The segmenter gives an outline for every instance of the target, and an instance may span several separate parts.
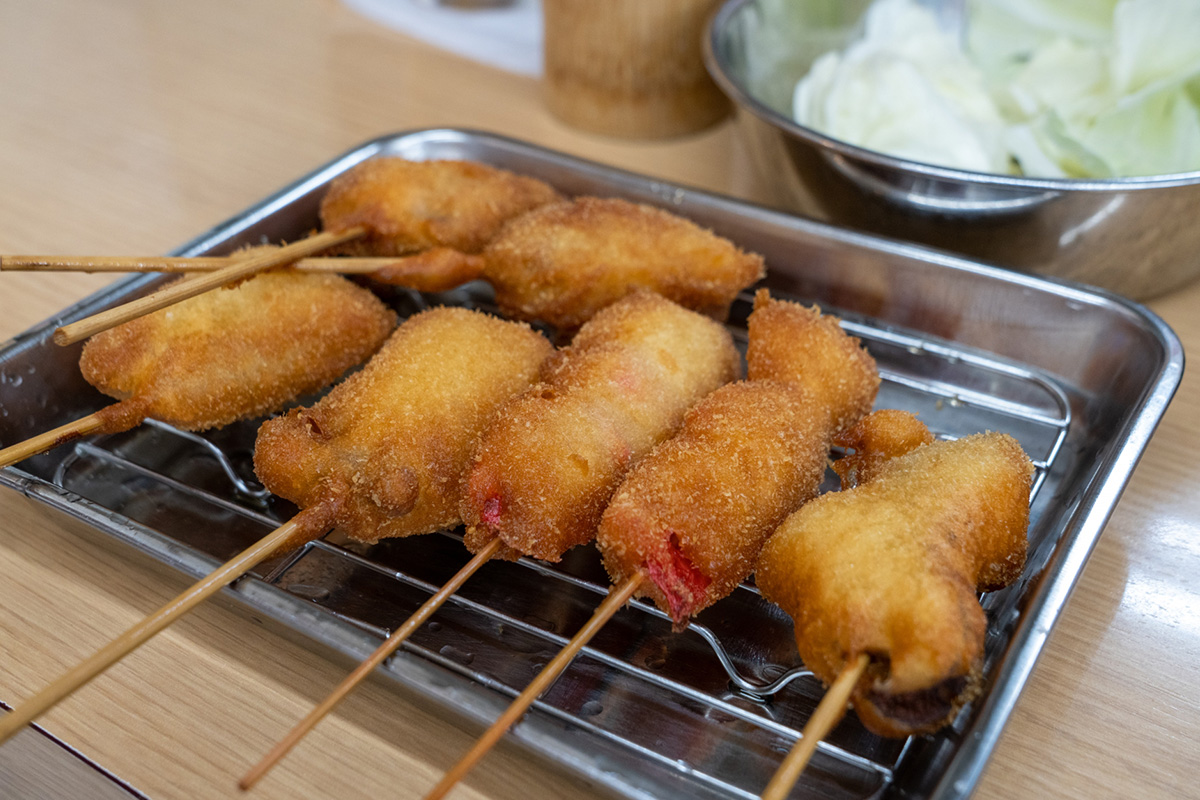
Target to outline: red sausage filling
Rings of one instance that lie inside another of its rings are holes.
[[[703,603],[706,591],[711,582],[680,550],[677,534],[670,532],[659,557],[648,561],[645,566],[647,574],[662,592],[666,599],[673,619],[679,624],[690,618]]]

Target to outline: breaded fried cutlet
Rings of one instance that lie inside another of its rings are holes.
[[[497,536],[508,546],[503,555],[525,554],[556,562],[568,548],[591,541],[607,501],[628,469],[657,443],[674,433],[688,408],[719,385],[737,378],[741,362],[726,327],[654,294],[647,292],[633,294],[600,312],[580,330],[571,344],[554,358],[542,381],[506,405],[486,432],[467,478],[462,515],[467,527],[467,544],[474,552]]]
[[[873,359],[827,315],[795,303],[773,300],[762,290],[749,319],[749,380],[720,388],[689,411],[680,432],[654,449],[626,478],[604,514],[596,540],[614,585],[620,585],[640,571],[647,576],[638,594],[649,597],[682,628],[698,612],[730,593],[753,569],[764,542],[786,515],[817,494],[825,472],[832,439],[839,427],[857,420],[870,408],[880,383]]]
[[[107,433],[129,429],[148,416],[188,431],[216,428],[273,411],[294,398],[326,386],[376,351],[395,327],[396,315],[369,291],[337,275],[305,274],[282,271],[261,274],[228,288],[211,291],[98,334],[85,343],[79,365],[84,377],[102,392],[123,401],[100,412],[105,417]]]
[[[824,494],[788,517],[767,542],[755,575],[763,595],[793,616],[797,646],[806,666],[827,684],[861,654],[869,655],[869,665],[852,692],[852,704],[865,726],[882,736],[904,736],[938,729],[979,691],[987,622],[976,593],[1000,588],[1019,577],[1025,560],[1032,464],[1017,442],[1007,434],[989,433],[922,445],[881,465],[869,480],[852,489]]]
[[[408,318],[363,369],[338,385],[312,407],[297,409],[264,423],[258,434],[254,459],[256,473],[268,489],[306,509],[328,503],[336,508],[335,523],[346,535],[363,542],[436,531],[458,524],[461,480],[481,432],[502,403],[535,382],[553,349],[549,342],[527,325],[460,308],[438,307]]]
[[[377,157],[362,162],[332,181],[320,205],[320,216],[324,230],[337,233],[359,226],[367,228],[367,235],[350,246],[355,255],[404,256],[435,248],[448,248],[465,254],[478,253],[509,219],[542,205],[562,199],[558,192],[544,182],[477,162],[454,160],[413,161],[396,157]]]
[[[741,250],[729,241],[681,217],[658,208],[614,198],[579,197],[573,200],[550,203],[511,219],[479,254],[438,248],[372,274],[371,280],[427,290],[444,290],[476,277],[491,283],[500,311],[513,318],[541,321],[572,332],[606,306],[635,291],[651,290],[685,307],[723,321],[738,293],[764,275],[763,258]]]

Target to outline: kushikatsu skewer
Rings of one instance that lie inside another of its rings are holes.
[[[695,613],[731,592],[749,574],[765,539],[787,513],[817,492],[834,435],[869,412],[880,382],[873,359],[830,318],[796,304],[773,301],[761,290],[749,320],[749,381],[720,387],[689,411],[678,434],[657,446],[630,471],[602,515],[596,539],[614,583],[608,597],[593,616],[425,798],[441,798],[503,737],[600,629],[634,594],[649,595],[681,629]]]
[[[823,479],[833,438],[869,413],[881,381],[874,361],[856,339],[844,333],[836,317],[791,302],[771,299],[766,290],[759,290],[748,323],[748,381],[722,387],[691,410],[680,433],[658,448],[631,472],[606,510],[596,540],[614,585],[640,570],[649,576],[638,595],[649,597],[681,628],[700,611],[733,591],[751,573],[765,540],[786,515],[816,495]]]
[[[94,432],[115,433],[130,429],[148,416],[187,431],[216,428],[274,411],[293,398],[324,387],[375,352],[395,327],[396,317],[374,294],[339,276],[265,273],[247,280],[236,287],[191,298],[173,308],[161,310],[95,336],[84,345],[79,365],[85,380],[119,402],[0,451],[0,466],[11,464],[55,446]]]
[[[54,342],[65,346],[153,311],[257,273],[321,251],[340,248],[358,255],[407,255],[432,247],[452,247],[467,253],[480,249],[510,217],[561,197],[545,183],[481,164],[455,161],[414,162],[395,158],[376,158],[359,165],[333,181],[321,203],[322,231],[279,249],[238,259],[232,264],[55,330]]]
[[[61,346],[66,346],[187,299],[230,284],[304,256],[332,248],[365,235],[366,229],[358,227],[336,233],[322,232],[282,247],[259,250],[238,258],[225,267],[178,281],[150,294],[56,329],[52,341]]]
[[[456,587],[495,554],[510,558],[523,554],[557,561],[568,548],[586,542],[593,534],[605,501],[631,463],[677,427],[688,407],[715,387],[736,377],[738,356],[728,332],[720,324],[649,292],[630,296],[599,313],[581,328],[570,345],[552,359],[541,381],[503,406],[484,434],[464,483],[460,514],[468,527],[466,543],[477,555],[446,585]],[[244,788],[253,784],[366,675],[396,649],[452,592],[443,587],[278,745],[241,780]]]
[[[221,567],[0,720],[0,742],[198,604],[274,553],[299,546],[336,526],[351,536],[367,541],[440,529],[447,513],[458,514],[442,500],[442,483],[457,480],[469,457],[471,445],[500,403],[535,380],[552,347],[546,339],[525,325],[462,309],[436,308],[407,319],[362,370],[343,381],[312,408],[294,410],[263,424],[255,448],[255,467],[266,486],[303,507],[293,519]]]
[[[543,181],[482,163],[462,160],[415,161],[386,156],[366,159],[332,180],[321,201],[319,213],[323,230],[337,232],[362,227],[368,230],[367,236],[342,250],[347,255],[402,257],[441,248],[468,254],[480,252],[510,220],[541,206],[561,200],[563,195]]]
[[[838,693],[818,706],[821,718],[796,746],[801,752],[784,760],[785,773],[771,782],[769,798],[785,797],[811,752],[844,710],[848,696],[862,724],[877,735],[899,737],[937,730],[980,690],[986,620],[976,593],[998,589],[1017,579],[1024,564],[1033,466],[1017,442],[1007,434],[985,433],[942,442],[911,434],[914,423],[900,412],[878,413],[864,419],[845,441],[854,448],[853,486],[821,496],[789,516],[767,542],[757,569],[757,583],[764,596],[792,615],[800,656],[817,677],[838,688]]]
[[[510,401],[485,432],[465,481],[462,509],[466,545],[473,552],[497,536],[506,544],[502,555],[524,555],[557,562],[569,548],[591,542],[607,503],[625,475],[652,447],[674,434],[689,408],[714,389],[740,376],[740,358],[727,329],[720,323],[645,290],[610,305],[585,324],[549,368],[542,382]]]
[[[464,252],[443,245],[403,256],[342,256],[302,258],[289,266],[297,271],[327,271],[366,276],[375,282],[423,291],[446,291],[478,278],[492,283],[503,312],[518,319],[537,319],[571,330],[606,305],[639,288],[653,290],[687,306],[721,318],[735,295],[763,275],[761,259],[681,218],[655,208],[614,199],[580,198],[554,203],[513,220],[480,252]],[[237,257],[31,256],[0,256],[0,271],[166,272],[204,273],[227,266]]]
[[[733,243],[684,218],[655,207],[619,199],[582,197],[547,204],[513,218],[476,254],[443,247],[430,250],[373,273],[371,280],[408,287],[415,281],[483,279],[492,285],[500,311],[513,318],[541,320],[563,330],[574,330],[601,309],[635,291],[653,291],[685,307],[723,320],[737,294],[764,276],[763,258],[739,249]]]
[[[426,291],[444,291],[479,278],[492,284],[500,311],[511,318],[540,321],[571,332],[604,307],[637,290],[655,291],[686,307],[723,320],[736,294],[764,276],[763,260],[690,221],[659,208],[615,198],[579,197],[567,200],[544,182],[478,163],[459,161],[414,162],[390,156],[366,160],[332,181],[320,205],[320,222],[326,235],[357,231],[357,239],[340,247],[345,271],[368,272],[372,281]],[[127,258],[99,259],[73,258],[56,260],[87,269],[130,266],[139,271],[159,267],[202,273],[197,267],[213,263],[212,259],[197,260],[193,268],[180,260]],[[0,269],[55,266],[51,257],[0,257]],[[390,257],[387,262],[369,262],[349,257]]]

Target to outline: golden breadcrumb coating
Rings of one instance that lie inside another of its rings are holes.
[[[798,649],[806,665],[824,682],[831,683],[849,661],[866,652],[873,660],[851,697],[858,716],[869,729],[883,736],[903,736],[937,729],[977,692],[987,620],[975,593],[1005,585],[1020,574],[1025,558],[1032,465],[1016,441],[1006,434],[990,433],[923,445],[884,464],[871,480],[853,489],[824,494],[788,517],[766,544],[755,576],[763,594],[793,616]]]
[[[636,290],[649,289],[686,307],[724,321],[738,292],[761,278],[764,272],[762,257],[739,250],[734,244],[680,217],[654,207],[617,199],[583,198],[547,205],[511,221],[484,252],[484,276],[494,287],[498,305],[505,314],[522,319],[537,319],[564,329],[575,329],[602,308]]]
[[[763,543],[785,516],[817,493],[825,472],[835,420],[847,421],[869,408],[880,381],[873,360],[832,319],[797,304],[772,300],[761,291],[750,319],[749,373],[762,375],[766,355],[786,351],[788,358],[769,361],[776,379],[760,378],[720,388],[689,412],[679,433],[654,449],[626,478],[603,516],[596,540],[614,584],[620,584],[641,571],[647,576],[638,594],[652,598],[681,628],[697,612],[727,595],[751,573]]]
[[[85,343],[79,365],[84,377],[101,391],[124,402],[100,413],[107,418],[106,432],[129,429],[148,416],[186,430],[215,428],[273,411],[291,399],[327,385],[376,351],[396,325],[395,315],[370,292],[339,276],[278,271],[261,274],[229,288],[210,291],[98,334]]]
[[[462,512],[469,548],[476,550],[498,535],[509,548],[505,555],[524,554],[557,561],[568,548],[591,541],[604,508],[623,475],[647,450],[676,430],[688,408],[707,393],[738,376],[740,362],[730,335],[723,325],[648,292],[633,294],[600,312],[580,330],[571,345],[553,360],[542,381],[505,406],[486,432],[467,479]]]
[[[749,380],[772,379],[799,385],[831,410],[833,431],[840,431],[852,425],[871,411],[880,382],[874,361],[856,338],[845,335],[836,316],[821,314],[819,308],[806,308],[796,303],[771,300],[766,289],[756,292],[754,311],[748,322],[749,340],[747,355]],[[790,335],[756,335],[756,327],[788,326]],[[866,373],[872,376],[869,380],[861,379]]]
[[[492,239],[507,220],[546,203],[562,199],[552,187],[538,180],[475,162],[447,160],[414,161],[393,157],[379,157],[366,160],[332,181],[322,201],[319,212],[325,231],[340,232],[362,225],[369,234],[348,248],[355,253],[382,256],[402,256],[435,247],[446,247],[466,253],[477,253]]]
[[[533,383],[553,349],[547,340],[527,326],[464,309],[440,307],[412,316],[401,325],[375,357],[311,408],[298,409],[264,423],[258,434],[254,458],[256,472],[266,488],[306,509],[326,503],[338,506],[336,525],[348,535],[363,542],[435,531],[457,525],[461,478],[481,432],[503,402]]]
[[[651,290],[689,308],[723,321],[738,292],[764,276],[762,257],[739,250],[732,243],[680,217],[660,209],[623,200],[585,197],[547,204],[511,219],[481,253],[438,246],[404,258],[369,275],[373,281],[422,290],[443,291],[479,277],[491,283],[501,311],[512,318],[540,321],[571,332],[604,307],[634,291]]]

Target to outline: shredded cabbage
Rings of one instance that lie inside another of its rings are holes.
[[[867,12],[864,35],[842,51],[822,55],[796,87],[793,108],[796,121],[846,141],[913,160],[978,171],[1057,177],[1101,177],[1167,174],[1200,170],[1200,0],[970,0],[970,19],[963,48],[954,32],[943,30],[930,10],[912,0],[878,0]]]

